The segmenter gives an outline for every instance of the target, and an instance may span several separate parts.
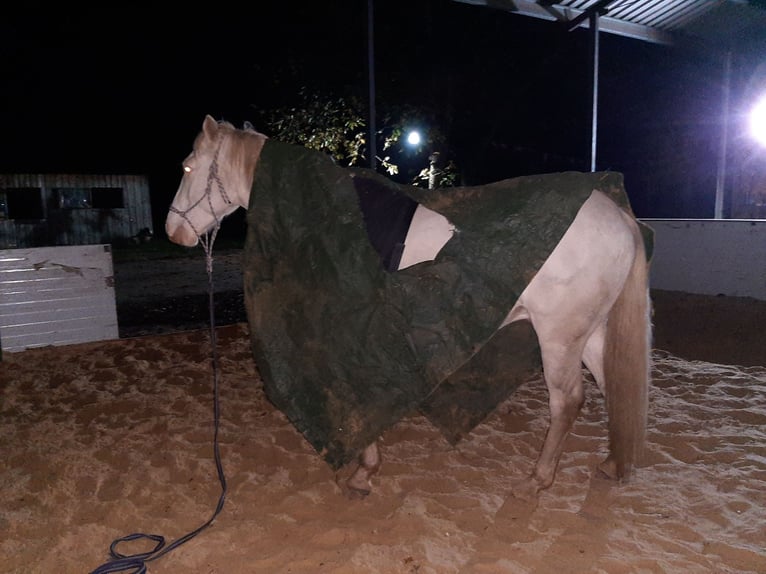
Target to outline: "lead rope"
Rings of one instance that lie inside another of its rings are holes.
[[[219,444],[220,411],[219,396],[219,366],[215,325],[212,248],[220,226],[220,220],[216,219],[216,226],[207,234],[199,236],[200,243],[205,251],[208,280],[210,341],[212,349],[211,356],[213,372],[214,402],[214,437],[213,446],[215,463],[221,490],[217,505],[211,517],[199,527],[165,546],[165,537],[155,534],[134,533],[114,540],[108,549],[112,559],[93,570],[90,574],[106,574],[120,572],[128,572],[132,574],[145,574],[147,570],[147,563],[163,556],[195,537],[211,525],[223,509],[227,492],[227,485],[221,459]],[[121,543],[144,539],[157,543],[151,551],[127,555],[121,553],[116,549]]]

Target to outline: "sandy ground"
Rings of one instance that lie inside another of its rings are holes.
[[[747,315],[765,312],[757,301],[654,293],[657,332],[651,395],[647,461],[631,482],[620,485],[599,478],[593,470],[607,450],[604,404],[591,381],[583,410],[567,443],[555,485],[543,493],[535,507],[512,498],[509,484],[530,471],[545,433],[548,397],[541,377],[532,378],[454,449],[422,416],[414,415],[394,426],[382,438],[383,467],[368,498],[350,502],[338,486],[351,469],[333,473],[278,410],[265,399],[250,352],[246,322],[218,327],[221,371],[221,449],[228,485],[225,508],[212,527],[173,552],[149,564],[151,573],[543,573],[588,572],[627,573],[766,572],[766,368],[760,324],[750,324]],[[213,460],[213,399],[208,330],[179,331],[166,312],[167,322],[150,334],[108,342],[32,350],[5,356],[0,366],[0,573],[89,572],[105,561],[111,540],[135,532],[162,534],[169,543],[208,520],[221,493]],[[155,284],[143,300],[122,271],[116,272],[118,306],[146,311],[168,303]],[[702,360],[692,354],[723,353],[728,348],[732,355]],[[148,549],[149,544],[120,546],[122,553]],[[198,296],[199,287],[189,287],[184,296]],[[142,331],[140,319],[131,328]]]

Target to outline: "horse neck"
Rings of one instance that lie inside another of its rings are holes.
[[[266,137],[262,134],[251,131],[238,131],[229,138],[229,148],[226,153],[221,155],[226,158],[224,171],[228,176],[225,183],[228,193],[232,196],[232,200],[243,208],[247,209],[249,205],[249,199],[256,168]]]

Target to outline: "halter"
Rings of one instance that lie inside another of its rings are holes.
[[[198,238],[204,249],[208,257],[208,266],[210,266],[210,251],[222,221],[218,216],[213,206],[212,199],[212,185],[214,181],[217,185],[218,191],[227,205],[232,205],[232,202],[227,193],[218,173],[218,160],[223,141],[223,135],[217,135],[218,144],[212,161],[209,170],[204,194],[195,202],[186,209],[180,210],[172,205],[169,207],[169,211],[178,215],[186,222]],[[191,211],[200,206],[206,199],[210,210],[214,218],[215,223],[211,231],[206,234],[201,233],[194,225],[188,215]]]

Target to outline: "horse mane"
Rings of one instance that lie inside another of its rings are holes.
[[[218,130],[218,135],[213,139],[217,140],[222,137],[230,137],[230,144],[233,142],[238,149],[246,141],[252,141],[254,135],[257,140],[264,141],[268,136],[257,131],[249,121],[245,121],[242,129],[236,128],[232,123],[225,120],[215,120]],[[197,150],[203,141],[211,141],[211,137],[203,130],[199,135],[193,147]]]
[[[252,180],[263,145],[268,137],[254,129],[250,122],[245,122],[243,129],[238,129],[230,122],[218,119],[217,123],[219,132],[219,136],[228,139],[228,151],[226,155],[226,160],[232,171],[244,174],[246,180],[245,187],[248,195]]]

